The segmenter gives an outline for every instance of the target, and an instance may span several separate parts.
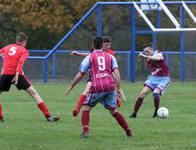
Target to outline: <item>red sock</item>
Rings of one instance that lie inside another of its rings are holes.
[[[134,109],[134,113],[137,113],[143,102],[143,99],[139,97],[138,97],[135,103]]]
[[[131,130],[128,125],[128,124],[122,115],[118,112],[117,111],[114,115],[113,113],[113,116],[117,121],[119,124],[125,131],[127,135],[131,134]]]
[[[0,119],[4,118],[3,117],[2,105],[0,103]]]
[[[42,102],[38,104],[38,106],[45,116],[45,117],[49,117],[50,115],[50,114],[47,107],[44,103],[45,102]]]
[[[79,110],[80,110],[83,105],[84,102],[86,98],[86,97],[87,96],[82,94],[80,97],[79,102],[78,100],[77,104],[75,108]]]
[[[90,118],[89,115],[89,111],[83,111],[82,114],[81,120],[82,124],[83,132],[88,132],[89,130],[89,122]]]

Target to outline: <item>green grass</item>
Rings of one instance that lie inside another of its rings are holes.
[[[136,84],[124,83],[122,85],[124,92],[127,96],[128,102],[123,102],[123,106],[119,110],[125,117],[129,124],[133,129],[135,136],[131,139],[127,139],[123,131],[110,114],[99,104],[91,111],[90,133],[88,139],[80,139],[79,135],[81,132],[80,115],[76,118],[72,117],[72,110],[74,107],[79,96],[85,87],[84,83],[79,84],[67,97],[63,94],[68,83],[50,83],[48,84],[36,83],[35,87],[47,104],[51,113],[61,116],[61,120],[56,123],[49,123],[45,121],[45,119],[37,107],[35,102],[23,91],[18,92],[14,86],[9,93],[3,93],[0,97],[0,101],[3,105],[5,121],[4,123],[0,123],[0,150],[61,150],[196,150],[196,83],[172,83],[163,97],[161,97],[161,106],[164,106],[168,108],[170,112],[169,118],[161,120],[162,119],[152,119],[153,105],[152,95],[149,95],[145,100],[136,120],[128,118],[129,114],[132,110],[136,98],[142,87],[142,83],[134,83]]]

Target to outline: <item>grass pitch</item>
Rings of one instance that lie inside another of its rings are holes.
[[[144,103],[136,119],[131,119],[128,117],[132,109],[138,94],[143,87],[142,82],[132,84],[130,83],[123,83],[122,87],[129,102],[123,102],[123,106],[119,110],[125,117],[129,124],[133,129],[135,136],[131,139],[127,139],[123,131],[112,116],[99,104],[92,110],[90,118],[90,133],[88,139],[82,139],[78,136],[82,132],[80,120],[81,114],[77,118],[72,117],[72,110],[85,86],[85,82],[76,86],[67,98],[64,93],[67,83],[50,83],[48,84],[36,83],[35,87],[47,104],[52,114],[61,116],[61,120],[56,123],[48,123],[45,119],[33,100],[23,91],[18,92],[14,86],[9,93],[3,93],[0,97],[0,102],[2,103],[4,112],[5,122],[0,124],[0,150],[196,150],[196,83],[172,83],[166,92],[164,96],[161,97],[161,106],[164,106],[168,108],[170,112],[169,118],[161,120],[161,119],[151,119],[154,109],[152,95],[149,95],[144,101]]]

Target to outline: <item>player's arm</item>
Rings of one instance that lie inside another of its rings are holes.
[[[120,82],[121,80],[119,71],[116,67],[113,72],[116,83],[118,93],[119,91],[120,93]]]
[[[24,64],[25,61],[29,55],[29,52],[27,51],[25,51],[22,55],[20,59],[19,60],[18,65],[17,63],[16,73],[13,79],[12,80],[13,84],[16,85],[18,84],[18,78],[19,74],[22,70],[22,68]]]
[[[149,56],[144,54],[141,52],[140,51],[139,56],[145,58],[156,61],[159,61],[164,59],[163,55],[160,53],[156,53],[156,55]]]
[[[89,53],[80,53],[76,51],[74,51],[70,53],[70,55],[75,56],[85,57],[89,55]]]
[[[113,73],[115,80],[117,88],[117,92],[120,93],[120,79],[121,81],[120,74],[118,69],[118,65],[116,60],[115,57],[112,57],[112,67]]]
[[[69,94],[69,93],[74,87],[83,77],[84,74],[80,72],[78,72],[73,80],[69,86],[66,91],[66,95]]]
[[[90,66],[89,56],[85,57],[85,58],[82,62],[80,66],[79,71],[76,75],[75,77],[67,89],[65,93],[67,94],[65,95],[69,94],[69,93],[74,87],[83,77],[85,73],[89,70]]]
[[[22,66],[23,68],[24,63],[29,55],[29,52],[27,51],[25,51],[22,55],[20,59],[19,60],[18,64],[17,65],[16,72],[18,72],[22,71]]]
[[[1,50],[0,48],[0,55],[2,58],[4,51],[3,47]]]

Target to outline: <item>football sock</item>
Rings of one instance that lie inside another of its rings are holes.
[[[4,118],[3,117],[2,105],[0,103],[0,119]]]
[[[50,114],[47,107],[44,103],[45,102],[42,102],[38,104],[39,109],[41,110],[46,118],[51,116],[50,115]]]
[[[134,110],[134,112],[136,115],[143,102],[143,98],[138,97],[135,103]]]
[[[83,95],[83,93],[80,97],[79,101],[77,102],[77,106],[74,108],[79,110],[80,110],[80,109],[83,105],[84,102],[86,98],[86,95]]]
[[[154,102],[155,110],[158,110],[160,105],[160,96],[154,96]]]
[[[89,115],[89,111],[83,111],[82,114],[81,120],[83,131],[84,132],[88,132],[89,130],[89,121],[90,119]]]
[[[125,131],[127,135],[130,134],[131,134],[131,130],[128,125],[128,124],[122,115],[118,112],[117,112],[113,114],[113,116],[117,121],[119,124]]]

